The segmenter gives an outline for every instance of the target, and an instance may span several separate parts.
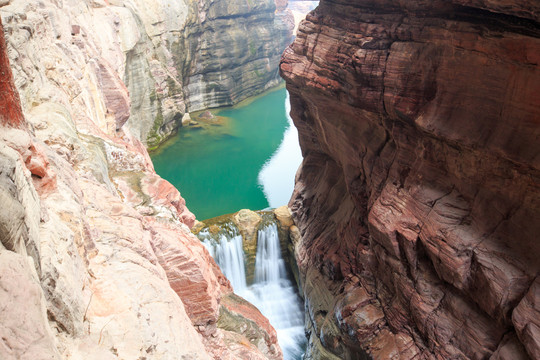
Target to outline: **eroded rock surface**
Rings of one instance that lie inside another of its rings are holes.
[[[220,314],[234,308],[221,301],[234,296],[230,285],[201,243],[189,230],[195,220],[177,189],[156,175],[144,145],[127,127],[130,97],[117,71],[123,62],[106,62],[99,52],[114,51],[114,46],[98,49],[91,36],[106,36],[106,25],[101,33],[85,33],[89,28],[77,25],[78,21],[91,21],[83,11],[97,12],[108,18],[111,4],[98,0],[89,2],[29,2],[11,1],[9,7],[1,7],[2,20],[8,20],[4,29],[0,21],[0,89],[2,93],[0,100],[0,201],[0,358],[5,359],[216,359],[281,359],[281,353],[274,330],[256,309],[247,305],[234,314],[239,327],[249,323],[251,332],[232,332],[218,323]],[[72,27],[63,15],[79,8],[82,15]],[[8,51],[13,61],[14,78],[8,65]],[[18,102],[15,84],[21,90],[22,107]],[[3,46],[5,28],[9,45]],[[44,41],[55,32],[54,41]]]
[[[278,66],[283,50],[290,43],[293,27],[292,15],[286,9],[286,1],[264,0],[254,1],[237,0],[217,1],[194,2],[190,11],[192,25],[186,26],[184,36],[174,45],[178,47],[175,67],[184,69],[186,100],[190,111],[234,104],[248,97],[276,85],[280,81]]]
[[[280,67],[291,96],[292,116],[299,132],[304,159],[290,205],[303,238],[295,246],[307,308],[308,328],[312,338],[307,358],[323,359],[536,359],[539,355],[538,333],[539,325],[538,261],[540,223],[534,220],[540,210],[540,147],[540,27],[536,1],[509,2],[460,0],[431,2],[380,0],[360,1],[322,0],[318,8],[301,24],[296,41],[285,53]]]
[[[287,20],[291,15],[284,9],[277,11],[273,0],[252,2],[243,0],[193,1],[134,0],[86,1],[43,1],[11,0],[2,7],[1,14],[7,36],[7,43],[17,86],[23,99],[23,106],[53,101],[69,108],[76,123],[91,122],[107,134],[111,135],[121,128],[151,147],[155,147],[180,127],[183,115],[189,112],[211,107],[230,105],[257,94],[276,84],[279,78],[278,67],[280,55],[291,39],[292,28]],[[13,121],[21,121],[12,116]]]

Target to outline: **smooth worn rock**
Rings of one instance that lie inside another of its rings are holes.
[[[294,244],[305,298],[311,343],[307,357],[355,359],[360,352],[377,359],[428,359],[537,358],[537,283],[539,243],[536,239],[540,224],[531,220],[540,211],[540,159],[537,138],[540,133],[540,57],[540,37],[535,1],[507,2],[463,0],[430,2],[381,0],[359,1],[322,1],[300,26],[296,41],[286,50],[280,66],[291,97],[291,115],[298,130],[304,159],[289,206],[302,237]],[[339,326],[337,334],[330,324]]]
[[[255,265],[257,246],[258,231],[259,225],[262,221],[262,217],[254,211],[247,209],[243,209],[233,215],[232,220],[237,227],[242,237],[244,253],[246,257],[246,279],[248,284],[252,283],[253,281],[255,270]]]
[[[192,121],[191,117],[189,113],[185,113],[182,118],[182,126],[189,126]]]
[[[0,324],[0,353],[3,359],[61,359],[55,345],[55,340],[48,324],[45,305],[45,301],[38,278],[33,265],[25,256],[5,249],[0,249],[0,304],[0,316],[2,320]]]
[[[277,342],[277,336],[276,332],[267,319],[250,303],[233,293],[222,298],[220,314],[218,322],[218,326],[225,331],[236,333],[242,335],[248,342],[261,351],[263,358],[270,359],[281,359],[283,356],[279,347],[275,345]]]
[[[274,212],[276,218],[279,222],[281,227],[289,229],[294,223],[291,212],[290,211],[287,206],[282,206],[280,207],[275,209]]]
[[[40,253],[41,243],[39,237],[39,224],[41,208],[39,198],[30,178],[29,172],[21,162],[19,153],[4,143],[0,141],[0,197],[4,210],[0,215],[0,242],[4,248],[22,255],[31,257],[38,273],[41,271],[41,264]],[[13,130],[5,129],[6,133],[14,134]]]

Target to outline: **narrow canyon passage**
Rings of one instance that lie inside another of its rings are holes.
[[[534,0],[109,0],[0,0],[0,341],[0,360],[284,360],[535,360],[540,358],[540,113],[540,1]]]
[[[290,109],[289,98],[284,87],[267,93],[231,108],[212,110],[217,116],[206,120],[202,117],[207,113],[194,117],[198,124],[181,129],[180,133],[151,157],[157,172],[183,191],[187,206],[201,220],[238,211],[242,208],[261,209],[286,205],[291,197],[294,186],[294,176],[301,161],[297,132],[288,115]],[[246,255],[243,246],[243,238],[232,222],[222,226],[218,236],[213,236],[207,228],[197,233],[231,283],[235,292],[256,306],[276,329],[285,360],[298,360],[302,358],[307,340],[304,335],[303,304],[286,268],[280,247],[280,241],[275,220],[267,220],[258,230],[255,258],[255,272],[249,282],[246,276]]]

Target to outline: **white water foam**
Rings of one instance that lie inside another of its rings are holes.
[[[203,240],[203,244],[207,247],[225,275],[230,281],[236,293],[252,303],[267,317],[277,332],[279,343],[283,351],[285,360],[297,360],[302,358],[306,340],[304,332],[303,312],[300,299],[296,292],[293,284],[288,278],[284,260],[281,255],[280,243],[276,224],[272,223],[258,231],[258,241],[255,268],[255,282],[250,287],[246,286],[245,271],[245,257],[243,252],[241,236],[233,233],[229,237],[221,235],[219,245],[208,239]],[[200,232],[200,237],[205,238],[207,233]]]

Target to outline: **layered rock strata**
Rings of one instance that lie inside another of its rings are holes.
[[[411,1],[376,0],[362,1],[323,0],[301,25],[295,42],[285,53],[280,68],[291,96],[293,120],[298,129],[304,158],[290,205],[303,238],[295,246],[306,305],[310,346],[307,359],[540,359],[539,223],[535,221],[540,210],[540,96],[540,14],[537,1]]]
[[[290,16],[284,8],[276,12],[276,6],[272,0],[253,3],[242,0],[193,1],[133,0],[41,1],[12,0],[2,3],[2,16],[8,37],[8,45],[18,86],[24,103],[38,103],[68,97],[70,105],[85,110],[76,115],[85,121],[91,120],[107,133],[112,134],[126,122],[124,129],[150,147],[155,147],[178,128],[185,113],[206,108],[229,105],[261,92],[278,82],[278,64],[281,53],[290,40],[292,25],[286,21]],[[56,91],[57,87],[63,88],[59,95]],[[32,86],[37,81],[41,86]]]
[[[190,111],[235,104],[246,98],[278,84],[280,80],[278,66],[283,51],[290,42],[294,25],[292,14],[286,10],[287,1],[262,0],[258,1],[230,0],[228,1],[208,1],[201,3],[193,3],[190,13],[192,25],[186,26],[184,35],[172,46],[177,46],[176,67],[183,69],[187,105]]]
[[[100,49],[81,28],[71,26],[60,14],[76,4],[64,1],[48,9],[45,2],[26,4],[24,11],[15,0],[8,8],[2,8],[2,21],[6,20],[5,28],[0,24],[0,111],[0,263],[0,358],[5,359],[240,359],[278,359],[282,357],[274,329],[253,305],[237,300],[228,282],[206,250],[189,230],[195,220],[178,191],[154,172],[149,156],[142,143],[126,126],[130,100],[127,90],[114,67],[99,56],[115,47]],[[106,2],[76,2],[85,10],[91,5],[96,13],[107,14]],[[219,324],[220,315],[225,312],[234,315],[235,332]],[[52,42],[43,42],[53,31],[57,31]],[[15,77],[8,66],[8,51],[11,58]],[[21,108],[15,86],[21,90]],[[92,21],[82,16],[77,21]],[[4,42],[4,28],[8,41]]]

